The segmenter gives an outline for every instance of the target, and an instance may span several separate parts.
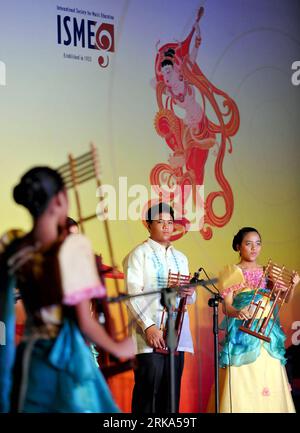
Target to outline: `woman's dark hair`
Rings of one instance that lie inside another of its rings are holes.
[[[168,59],[166,59],[162,61],[161,64],[162,69],[164,66],[171,65],[173,67],[174,65],[172,61]]]
[[[151,223],[156,215],[158,215],[162,213],[169,213],[174,221],[174,211],[172,207],[166,203],[162,202],[159,203],[154,205],[148,209],[146,216],[146,221],[149,223]]]
[[[246,234],[250,232],[256,232],[259,236],[261,240],[261,236],[257,229],[256,229],[252,227],[242,227],[234,237],[232,243],[232,247],[234,251],[238,251],[238,246],[240,246]]]
[[[175,53],[174,49],[170,48],[168,50],[164,52],[164,56],[165,58],[161,63],[161,67],[163,67],[167,65],[169,65],[173,66],[173,64]]]
[[[27,208],[33,217],[39,217],[45,210],[50,200],[54,196],[60,191],[64,189],[64,183],[60,174],[55,170],[48,167],[34,167],[23,175],[19,184],[14,187],[13,194],[15,202],[22,205]]]
[[[72,218],[68,216],[66,219],[66,228],[68,229],[73,226],[74,226],[78,227],[78,223]]]

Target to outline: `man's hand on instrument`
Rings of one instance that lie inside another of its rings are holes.
[[[157,349],[164,349],[165,347],[165,342],[163,338],[163,332],[154,325],[152,325],[145,330],[145,334],[147,343],[150,347]]]
[[[188,288],[184,288],[180,289],[180,295],[181,297],[188,296],[193,296],[195,289],[195,287],[190,287]]]

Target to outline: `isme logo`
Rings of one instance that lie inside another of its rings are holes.
[[[103,52],[98,58],[99,67],[106,68],[109,63],[109,57],[107,53],[115,51],[114,34],[114,24],[102,23],[98,25],[97,21],[84,19],[78,19],[75,17],[57,15],[57,42],[62,45],[99,50]]]
[[[6,86],[6,64],[2,61],[0,61],[0,86]]]

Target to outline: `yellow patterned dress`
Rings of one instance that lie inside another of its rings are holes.
[[[291,395],[291,390],[288,381],[285,366],[285,336],[278,320],[271,319],[269,323],[271,342],[269,343],[239,330],[242,321],[236,318],[225,317],[221,325],[222,329],[226,330],[225,339],[221,342],[220,361],[220,412],[267,413],[271,412],[280,413],[294,413],[295,409]],[[266,282],[263,276],[263,268],[243,269],[235,265],[227,265],[220,274],[219,285],[223,298],[230,293],[233,292],[233,307],[241,309],[249,305],[255,290],[259,285],[263,292],[266,287]],[[268,313],[267,308],[264,314]]]

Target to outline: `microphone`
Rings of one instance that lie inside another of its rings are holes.
[[[201,266],[196,273],[195,271],[193,278],[190,281],[190,283],[197,283],[199,281],[199,277],[200,273],[203,269]]]
[[[191,278],[190,283],[197,283],[199,280],[199,272],[195,272],[193,277]]]
[[[218,279],[216,278],[212,279],[208,276],[203,267],[200,267],[197,272],[195,272],[193,277],[190,281],[190,284],[197,284],[206,287],[206,285],[212,285],[216,290],[219,294],[219,291],[215,285],[218,281]],[[199,275],[203,270],[207,278],[207,280],[201,279],[199,279]]]

